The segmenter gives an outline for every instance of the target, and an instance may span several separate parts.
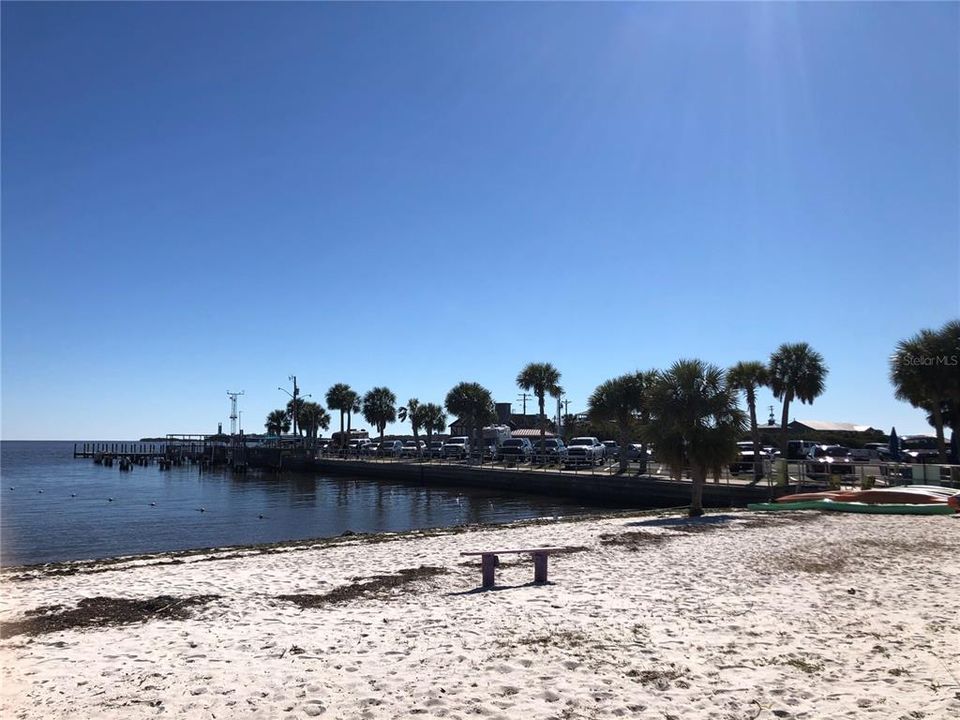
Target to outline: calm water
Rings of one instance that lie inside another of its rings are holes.
[[[200,473],[195,465],[160,472],[156,465],[124,472],[72,457],[73,442],[3,442],[0,446],[0,564],[5,566],[196,548],[337,536],[347,530],[358,532],[397,531],[472,523],[495,523],[521,519],[588,512],[595,508],[534,496],[454,488],[444,489],[353,478],[251,472],[243,477],[222,469]]]

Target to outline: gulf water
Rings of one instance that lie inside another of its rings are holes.
[[[91,459],[73,459],[73,442],[43,442],[3,441],[0,447],[0,563],[4,566],[100,558],[134,554],[338,536],[349,530],[355,532],[390,532],[478,523],[502,523],[516,520],[587,513],[598,509],[558,499],[470,488],[443,488],[354,477],[332,477],[303,473],[252,472],[237,475],[226,469],[199,470],[199,466],[185,465],[161,472],[156,464],[125,472],[95,464]]]

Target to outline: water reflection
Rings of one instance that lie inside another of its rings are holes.
[[[98,557],[168,550],[336,536],[347,530],[358,532],[396,531],[471,523],[491,523],[558,514],[574,514],[595,509],[560,500],[470,488],[424,486],[418,483],[388,482],[356,477],[327,477],[301,473],[253,472],[238,475],[222,469],[200,473],[195,466],[180,466],[161,472],[156,466],[136,467],[129,474],[73,458],[71,443],[4,443],[1,469],[4,494],[0,503],[0,561],[5,565]]]

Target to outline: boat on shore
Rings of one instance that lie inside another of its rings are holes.
[[[756,503],[748,505],[748,509],[760,511],[813,510],[881,514],[945,515],[960,512],[960,490],[936,486],[912,486],[863,490],[846,490],[811,492],[783,496],[773,503]]]
[[[945,503],[914,504],[910,503],[872,503],[839,501],[828,499],[789,502],[759,503],[749,504],[747,509],[755,511],[781,511],[814,510],[871,514],[949,515],[956,513],[957,509]]]

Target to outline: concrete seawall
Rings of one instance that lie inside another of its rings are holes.
[[[619,475],[482,468],[473,466],[421,464],[413,462],[389,462],[385,463],[329,459],[315,461],[316,472],[340,475],[350,475],[436,486],[464,486],[576,499],[586,503],[633,508],[678,507],[689,505],[692,485],[688,482],[677,482],[653,476]],[[770,490],[766,487],[750,487],[742,485],[715,484],[709,480],[704,488],[703,501],[705,507],[739,507],[754,502],[768,501]]]

